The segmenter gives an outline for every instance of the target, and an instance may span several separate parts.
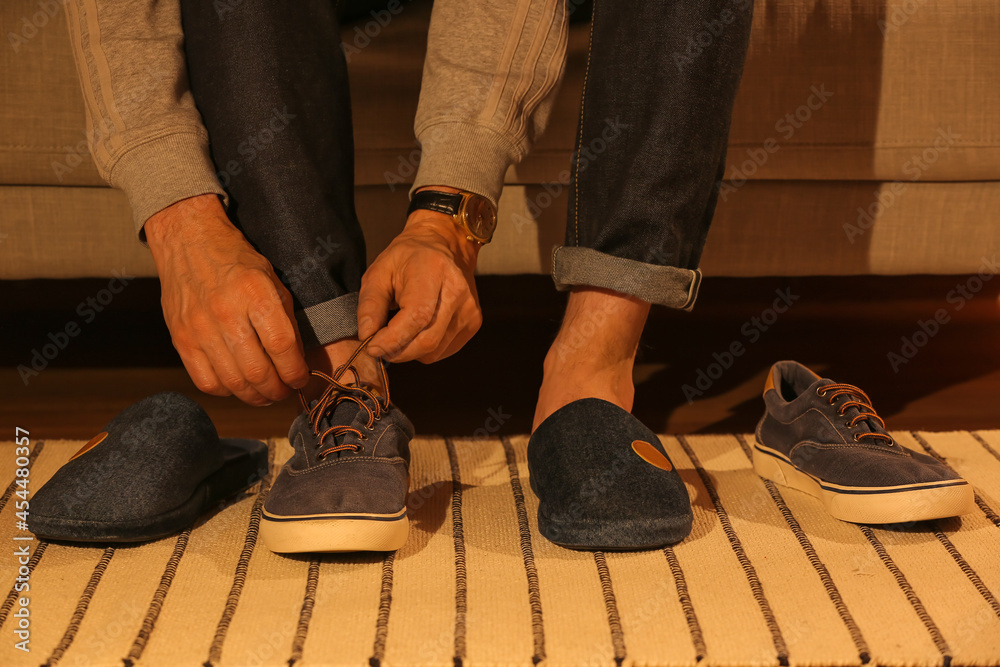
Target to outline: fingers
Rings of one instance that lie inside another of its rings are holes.
[[[357,313],[359,339],[364,340],[382,328],[386,324],[393,296],[391,284],[391,274],[383,269],[382,264],[376,261],[363,276],[359,296],[359,301]]]
[[[437,312],[429,326],[421,331],[404,347],[387,360],[396,363],[414,360],[436,349],[455,326],[454,319],[453,306],[447,305],[443,302],[439,302]]]
[[[263,300],[266,307],[250,308],[250,323],[255,331],[257,340],[248,341],[251,348],[256,344],[262,345],[269,365],[276,371],[277,382],[283,386],[277,391],[287,395],[284,386],[300,389],[306,385],[309,379],[309,369],[305,360],[294,316],[291,296],[282,284],[272,284],[272,296]],[[246,360],[250,363],[255,356],[251,350]],[[269,378],[264,378],[265,388],[272,386]],[[258,391],[266,396],[272,395],[258,386]],[[282,308],[273,307],[274,302],[280,303]],[[247,379],[258,385],[248,374]]]
[[[432,275],[412,277],[405,281],[396,298],[400,308],[385,328],[379,330],[369,345],[369,351],[372,356],[381,356],[391,361],[403,361],[399,354],[425,329],[432,325],[438,315],[439,301],[441,286],[439,279]],[[451,317],[444,317],[443,324],[445,328]]]
[[[429,364],[446,358],[458,352],[480,329],[482,322],[481,311],[476,303],[471,301],[466,304],[461,313],[457,314],[438,346],[432,351],[416,358],[422,363]]]
[[[267,405],[287,397],[289,393],[254,336],[255,345],[228,343],[222,339],[203,343],[204,350],[196,349],[178,350],[184,366],[195,385],[202,391],[210,395],[221,396],[235,395],[248,404],[260,406]]]
[[[234,395],[250,405],[261,406],[274,402],[260,393],[246,378],[238,363],[231,353],[226,342],[220,337],[202,342],[202,348],[206,357],[210,362],[221,387],[227,391],[223,394],[215,393],[215,395]]]
[[[183,351],[175,344],[185,369],[198,389],[211,395],[220,396],[230,396],[231,392],[223,386],[207,356],[199,349]]]
[[[443,296],[438,311],[438,318],[432,326],[426,329],[415,337],[412,343],[399,353],[392,361],[406,361],[416,359],[424,363],[431,363],[456,353],[478,330],[483,320],[476,300],[467,293],[458,297],[461,306]]]

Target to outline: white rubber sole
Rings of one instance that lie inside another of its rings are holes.
[[[271,516],[265,510],[260,523],[260,537],[266,547],[275,553],[347,552],[366,551],[396,551],[406,543],[409,530],[409,522],[404,508],[398,515],[316,515],[292,518]]]
[[[965,479],[942,483],[919,484],[889,487],[850,487],[823,482],[799,470],[779,452],[756,443],[753,452],[754,470],[762,477],[778,484],[804,492],[820,500],[831,515],[846,522],[880,524],[909,522],[958,516],[975,510],[974,489]]]

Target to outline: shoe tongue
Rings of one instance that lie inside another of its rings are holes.
[[[323,433],[333,426],[337,425],[350,426],[357,420],[366,421],[367,415],[358,403],[349,400],[345,400],[338,404],[334,410],[326,415],[320,420],[319,427],[319,434]],[[329,435],[324,441],[323,445],[339,444],[343,441],[344,435],[335,437]],[[314,400],[309,403],[309,409],[314,408],[319,401]],[[332,442],[336,439],[336,443]]]
[[[351,425],[357,417],[359,412],[363,412],[361,407],[355,402],[350,400],[346,400],[337,405],[332,414],[328,419],[331,425]]]

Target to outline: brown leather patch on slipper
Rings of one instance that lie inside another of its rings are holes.
[[[672,471],[673,467],[670,461],[656,448],[648,442],[640,440],[635,440],[630,444],[634,452],[649,464],[666,471]]]
[[[94,437],[88,442],[75,454],[69,459],[71,461],[94,448],[104,440],[109,434],[106,432],[102,432],[94,436]]]

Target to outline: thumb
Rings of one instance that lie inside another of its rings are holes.
[[[377,266],[372,266],[366,275],[360,290],[357,314],[359,339],[364,340],[373,335],[386,324],[390,305],[393,298],[393,292],[390,281],[384,279]]]

